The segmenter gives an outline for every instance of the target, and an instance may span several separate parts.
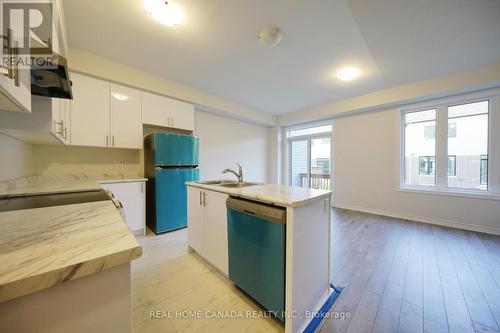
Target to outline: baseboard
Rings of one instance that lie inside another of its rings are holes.
[[[496,235],[500,235],[500,228],[496,228],[492,227],[476,225],[472,224],[466,224],[458,221],[414,215],[370,208],[347,204],[335,202],[334,208],[338,208],[362,212],[371,214],[384,216],[408,220],[412,221],[425,223],[472,231]]]

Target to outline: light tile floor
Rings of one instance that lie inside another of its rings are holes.
[[[263,311],[257,304],[236,287],[225,277],[206,263],[194,253],[189,253],[187,245],[187,229],[183,229],[155,237],[150,231],[146,236],[137,238],[143,249],[143,256],[132,263],[132,297],[133,315],[132,322],[134,332],[284,332],[284,327],[280,322],[272,318],[254,317],[247,315],[256,311],[259,315]],[[151,317],[151,311],[158,311],[156,319]],[[244,318],[236,318],[241,314]]]

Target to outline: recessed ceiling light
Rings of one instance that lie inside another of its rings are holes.
[[[171,2],[173,1],[155,0],[145,0],[144,5],[147,12],[156,20],[160,23],[164,25],[171,26],[176,26],[180,24],[183,18],[182,12],[177,5]]]
[[[337,73],[337,77],[341,80],[345,81],[349,81],[355,78],[359,75],[361,71],[358,68],[354,67],[348,67],[341,70]]]

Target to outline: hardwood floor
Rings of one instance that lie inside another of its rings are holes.
[[[322,333],[331,332],[423,332],[430,333],[453,332],[500,332],[500,237],[383,217],[345,210],[334,210],[332,234],[332,280],[334,285],[346,287],[330,311],[338,314],[327,320],[321,329]]]
[[[346,287],[331,309],[333,317],[326,320],[320,331],[324,333],[333,332],[361,333],[366,332],[422,332],[431,333],[454,332],[500,332],[500,237],[400,220],[344,210],[333,210],[331,277],[334,285]],[[132,263],[133,324],[134,332],[282,332],[284,327],[272,318],[223,319],[211,318],[167,318],[153,319],[150,314],[151,310],[180,311],[197,309],[210,310],[223,310],[260,311],[259,307],[230,282],[198,257],[187,250],[187,231],[184,229],[158,236],[150,234],[138,238],[143,248],[143,256]]]

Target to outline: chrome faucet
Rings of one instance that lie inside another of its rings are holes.
[[[234,174],[238,179],[238,182],[241,183],[243,182],[243,174],[242,167],[239,163],[235,163],[237,164],[239,168],[239,172],[237,172],[231,169],[224,169],[222,172],[223,174],[230,173]]]

